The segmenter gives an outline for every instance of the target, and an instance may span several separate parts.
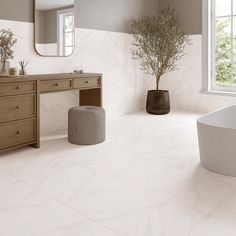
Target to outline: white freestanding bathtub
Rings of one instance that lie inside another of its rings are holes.
[[[206,168],[212,171],[216,172],[220,174],[232,176],[236,176],[236,105],[209,114],[202,117],[198,119],[197,123],[198,133],[199,146],[200,150],[200,157],[202,165]]]

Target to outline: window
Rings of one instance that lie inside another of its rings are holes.
[[[59,42],[58,47],[59,55],[68,56],[72,54],[75,45],[74,38],[75,40],[74,21],[74,14],[72,10],[68,9],[67,10],[61,11],[58,12],[58,30],[59,28],[58,34]]]
[[[203,24],[203,34],[207,35],[208,39],[205,38],[205,47],[203,44],[203,49],[205,54],[207,51],[208,56],[204,58],[203,63],[208,63],[208,66],[203,64],[203,68],[207,69],[209,71],[205,73],[205,78],[208,78],[208,82],[204,81],[203,86],[204,87],[211,91],[236,92],[236,0],[210,0],[206,3],[204,11],[205,17]]]

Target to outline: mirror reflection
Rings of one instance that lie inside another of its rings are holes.
[[[36,50],[40,55],[45,56],[68,56],[72,54],[74,50],[75,39],[74,16],[74,0],[35,0],[35,46]]]

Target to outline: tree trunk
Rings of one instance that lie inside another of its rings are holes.
[[[159,90],[159,84],[161,76],[157,77],[156,78],[156,88],[158,92]]]

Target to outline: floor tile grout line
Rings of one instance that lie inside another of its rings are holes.
[[[128,183],[120,179],[114,177],[110,175],[108,175],[93,169],[88,167],[82,166],[77,163],[76,164],[80,166],[80,168],[87,170],[92,171],[97,174],[113,180],[122,184],[127,187],[134,188],[138,190],[149,194],[156,195],[160,197],[165,198],[167,200],[173,199],[171,197],[164,195],[160,193],[158,193],[154,191],[143,188],[134,184]],[[24,179],[20,177],[16,174],[13,173],[9,171],[7,173],[21,181],[26,182],[30,185],[36,189],[39,189],[33,185],[32,185]],[[67,161],[68,163],[75,164],[74,162],[71,162],[65,159],[64,161]]]
[[[157,194],[156,192],[138,187],[135,185],[124,182],[111,176],[109,176],[93,169],[89,168],[83,166],[83,168],[94,172],[102,175],[103,176],[108,177],[121,183],[128,187],[133,187],[140,190],[141,191],[150,194],[157,195],[165,199],[166,202],[170,202],[171,201],[186,207],[192,209],[196,210],[200,213],[206,215],[209,213],[204,213],[193,207],[183,203],[175,200],[174,197],[168,197],[159,193]],[[83,213],[67,204],[66,202],[58,200],[58,199],[53,197],[49,194],[36,187],[25,181],[19,178],[18,177],[18,176],[13,175],[14,177],[23,182],[29,186],[44,194],[51,198],[51,199],[56,201],[66,207],[71,209],[76,212],[84,216],[88,219],[101,225],[106,227],[108,229],[117,234],[118,233],[113,231],[113,230],[102,224],[98,221],[92,217],[88,216],[87,214]],[[149,217],[152,215],[156,214],[159,212],[157,210],[153,209],[154,212]],[[111,203],[110,206],[111,206],[115,203]],[[138,225],[137,223],[136,227]],[[129,232],[131,230],[130,228]]]
[[[126,235],[128,236],[127,233],[131,232],[131,231],[139,225],[140,225],[141,221],[140,219],[140,223],[135,224],[135,226],[134,226],[129,229],[128,230],[123,236],[127,236]],[[153,213],[148,216],[147,216],[145,220],[147,220],[154,215],[158,213],[157,212],[153,212]],[[153,209],[153,211],[154,211],[154,210]]]
[[[189,236],[193,231],[198,226],[206,219],[210,216],[211,216],[215,217],[215,216],[210,213],[213,209],[215,209],[226,196],[230,191],[231,190],[227,190],[225,194],[222,198],[223,199],[221,199],[210,209],[209,210],[208,212],[207,210],[205,217],[193,228],[191,232],[188,232],[190,233],[185,236]],[[221,219],[224,221],[226,222],[233,223],[230,221]],[[216,218],[222,219],[218,217],[217,217]],[[236,226],[236,223],[235,224]]]
[[[139,189],[148,193],[157,194],[160,196],[165,197],[163,198],[171,199],[172,197],[167,196],[160,193],[157,193],[154,191],[143,188],[134,184],[129,183],[121,179],[115,177],[111,175],[107,174],[104,173],[89,167],[78,164],[80,163],[75,163],[77,164],[81,167],[88,170],[93,171],[108,178],[110,178],[116,181],[131,187],[133,187],[137,189]],[[190,183],[188,184],[183,188],[189,187],[188,186],[192,183]],[[178,170],[180,169],[172,168],[171,166],[172,169]],[[199,177],[203,177],[203,175],[199,175],[201,176],[197,176]],[[185,173],[187,172],[183,171],[181,172]],[[73,161],[72,163],[74,163]]]
[[[190,236],[191,234],[194,230],[195,229],[208,218],[211,217],[217,218],[218,219],[224,222],[230,223],[231,224],[236,225],[236,224],[231,222],[231,221],[220,218],[222,217],[217,217],[213,215],[212,215],[209,213],[207,213],[203,219],[196,225],[195,226],[186,236]]]
[[[82,168],[85,169],[92,171],[96,173],[112,179],[123,184],[128,187],[133,187],[140,190],[140,191],[145,192],[150,194],[154,194],[164,198],[167,200],[171,200],[175,202],[183,205],[187,207],[196,209],[188,204],[184,204],[184,203],[174,199],[174,197],[170,197],[162,194],[161,193],[157,193],[154,191],[145,189],[140,187],[133,184],[131,184],[121,180],[109,175],[103,173],[88,167],[83,166],[78,163],[73,162],[75,161],[68,160],[65,158],[64,160],[68,162],[68,163],[77,164]],[[33,185],[32,185],[23,179],[12,173],[5,170],[3,171],[8,174],[22,182],[26,183],[33,188],[41,192],[42,192],[42,191]],[[58,201],[56,198],[53,198],[45,192],[42,193],[46,194],[51,198]],[[225,196],[223,198],[219,200],[219,202],[212,208],[215,208]],[[226,181],[222,181],[228,184],[231,184]],[[214,176],[210,176],[210,178],[215,178]],[[94,219],[89,217],[91,220],[95,220]],[[185,188],[189,186],[191,183],[189,185],[185,186]],[[207,212],[209,213],[212,209],[211,209]],[[205,212],[199,211],[203,213]],[[86,214],[85,216],[88,217]],[[80,214],[82,213],[80,212],[79,212]],[[202,177],[204,176],[199,176]]]
[[[208,218],[208,214],[207,214],[193,227],[186,235],[186,236],[190,236],[193,231],[203,222],[206,221],[204,220]]]
[[[162,194],[161,193],[157,193],[154,191],[145,189],[140,187],[133,184],[128,183],[123,181],[119,179],[114,178],[113,176],[107,175],[105,174],[90,168],[79,165],[81,167],[84,169],[91,171],[92,171],[97,174],[110,178],[124,185],[124,186],[138,189],[140,191],[147,193],[147,194],[156,195],[160,197],[166,199],[163,201],[172,201],[182,205],[188,208],[189,208],[193,209],[198,210],[186,204],[184,204],[175,200],[174,197],[170,197]],[[16,175],[15,175],[11,173],[12,176],[25,183],[29,186],[44,194],[45,194],[52,199],[77,212],[83,215],[89,219],[100,224],[104,226],[104,225],[100,223],[100,222],[84,213],[81,212],[76,209],[73,208],[65,202],[63,201],[58,200],[57,198],[53,197],[49,194],[36,187],[23,179],[22,179]],[[153,214],[159,213],[154,209],[155,212]],[[109,205],[110,206],[111,206],[115,203],[114,202]],[[73,162],[67,161],[69,162],[73,164],[75,163]],[[200,212],[202,211],[197,210]]]
[[[81,165],[78,163],[76,163],[76,164],[80,166],[82,168],[86,170],[92,171],[107,178],[109,178],[115,180],[115,181],[120,183],[128,187],[135,188],[139,190],[148,194],[156,195],[160,197],[164,198],[167,200],[172,200],[178,203],[179,203],[183,204],[184,203],[180,202],[174,199],[174,197],[172,197],[165,195],[161,193],[157,193],[156,191],[146,189],[141,187],[134,184],[128,183],[120,179],[114,177],[110,175],[105,174],[102,172],[98,171],[86,166]],[[8,172],[13,176],[19,179],[19,180],[29,183],[23,179],[22,179],[16,174],[12,174],[14,173]],[[67,161],[68,163],[75,164],[74,162],[65,158],[64,161]],[[41,190],[39,189],[33,185],[32,186],[29,182],[30,186],[31,186],[38,190]],[[190,183],[183,188],[186,188],[192,184]],[[184,204],[187,207],[191,207],[187,204]],[[198,177],[202,177],[204,176],[200,176]]]
[[[222,199],[213,207],[209,210],[208,215],[214,217],[215,217],[224,221],[229,222],[235,225],[236,225],[236,222],[235,221],[227,220],[225,218],[217,216],[211,213],[215,208],[221,204],[221,203],[227,196],[231,191],[232,190],[228,190]]]
[[[117,234],[118,233],[113,231],[113,230],[102,224],[98,221],[92,217],[91,217],[84,213],[72,207],[65,202],[58,199],[52,196],[46,192],[45,192],[38,188],[32,185],[28,182],[16,176],[11,174],[12,173],[7,173],[10,175],[15,178],[19,181],[42,193],[44,194],[52,200],[54,200],[66,207],[73,210],[74,211],[84,216],[89,220],[93,220],[92,221],[97,223],[105,227],[113,232]],[[143,192],[151,194],[155,194],[154,193],[147,191],[144,190],[136,187],[136,189],[142,190]],[[171,200],[163,196],[158,194],[159,197],[165,198],[165,201],[168,201]],[[124,184],[128,187],[133,187],[131,184],[131,186],[126,183]],[[106,208],[113,205],[114,203],[114,202],[107,206],[106,207]],[[104,175],[102,175],[106,177],[108,176]],[[123,183],[119,181],[119,182],[123,184]],[[155,211],[153,214],[156,213]],[[95,170],[94,172],[96,172]],[[120,235],[119,233],[118,235]]]
[[[104,227],[118,236],[122,236],[122,235],[116,232],[112,229],[108,227],[107,226],[102,224],[101,222],[97,221],[89,216],[78,210],[73,208],[69,205],[68,205],[64,202],[56,198],[32,185],[26,181],[22,180],[15,176],[10,173],[8,173],[5,171],[9,176],[13,177],[24,184],[33,189],[43,194],[49,198],[50,199],[71,210],[76,213],[81,215],[85,217],[86,219],[96,223]]]
[[[100,225],[106,228],[112,232],[118,235],[122,236],[124,235],[117,233],[119,232],[112,231],[114,230],[110,228],[93,218],[83,213],[78,210],[73,208],[65,203],[66,202],[61,201],[56,198],[53,197],[49,194],[43,191],[23,180],[14,175],[13,175],[5,170],[3,171],[8,175],[32,188],[39,192],[43,193],[45,195],[50,199],[55,201],[67,208],[85,217],[86,217],[87,220],[92,220],[90,221],[95,222]],[[204,221],[208,217],[209,217],[211,211],[224,199],[226,195],[230,190],[227,191],[227,192],[221,200],[219,200],[219,202],[207,212],[206,212],[204,217],[185,235],[188,236],[189,236],[194,229]],[[165,200],[168,202],[168,201],[172,201],[182,205],[188,208],[194,209],[197,210],[196,208],[192,207],[181,202],[179,202],[173,199],[174,198],[170,198]],[[155,212],[154,212],[147,217],[148,218],[152,216],[153,215],[158,213],[158,211],[154,209]],[[233,224],[231,221],[216,217],[226,222]],[[133,228],[129,229],[129,233],[130,232],[135,226]],[[202,213],[204,212],[202,212],[198,210],[201,214]],[[140,224],[138,223],[136,225],[137,226]],[[111,206],[113,204],[112,202]],[[213,215],[212,215],[213,217],[215,216]]]
[[[127,186],[128,187],[130,187],[138,189],[141,191],[151,194],[154,194],[167,199],[171,199],[170,197],[163,195],[159,193],[154,192],[150,190],[148,190],[144,188],[142,188],[133,184],[125,182],[126,181],[117,178],[113,176],[106,174],[104,174],[104,173],[91,168],[83,166],[84,165],[80,165],[77,163],[81,168],[92,171],[107,178],[109,178],[115,181]]]

